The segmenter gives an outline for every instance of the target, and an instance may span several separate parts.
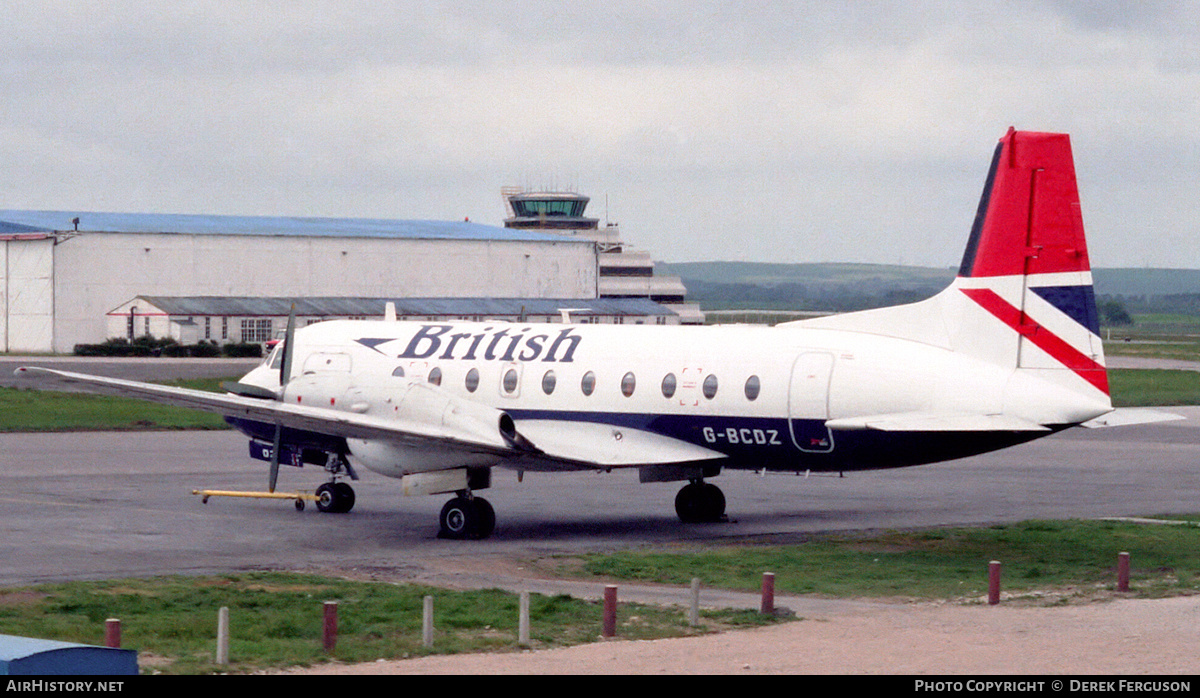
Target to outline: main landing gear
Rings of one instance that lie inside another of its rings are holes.
[[[725,517],[726,501],[720,488],[701,479],[695,479],[681,489],[677,495],[675,502],[676,512],[682,522],[687,523],[707,523],[723,521]]]
[[[470,539],[475,540],[487,538],[494,532],[496,520],[494,509],[486,499],[474,496],[468,491],[460,491],[455,498],[446,503],[441,511],[439,519],[440,525],[439,538],[452,539]]]

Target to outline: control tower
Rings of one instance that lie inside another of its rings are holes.
[[[697,303],[685,302],[686,289],[679,277],[654,276],[654,264],[649,252],[631,248],[621,240],[619,226],[608,222],[601,228],[598,219],[583,216],[590,198],[579,193],[555,191],[528,191],[513,186],[501,190],[510,214],[504,221],[504,227],[536,230],[589,239],[597,245],[599,265],[599,298],[648,298],[669,308],[678,314],[681,324],[704,324],[704,316]]]

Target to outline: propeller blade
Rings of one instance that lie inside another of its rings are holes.
[[[291,376],[294,347],[296,305],[292,302],[284,339],[283,354],[280,371],[280,388],[278,399],[283,400],[285,387]],[[273,444],[268,483],[268,491],[274,493],[278,479],[282,441],[282,425],[276,425]]]
[[[275,431],[268,483],[268,491],[274,493],[278,477],[280,461],[282,426],[277,424]]]
[[[284,339],[283,356],[280,371],[280,376],[281,396],[282,394],[282,389],[290,379],[291,374],[294,349],[295,319],[295,312],[296,308],[295,303],[292,303]]]

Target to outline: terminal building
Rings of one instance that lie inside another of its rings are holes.
[[[674,324],[683,320],[675,311],[645,295],[615,296],[601,292],[601,247],[591,238],[520,226],[495,227],[472,222],[104,213],[0,210],[0,351],[70,353],[76,344],[101,342],[110,337],[153,335],[172,337],[186,343],[203,338],[218,342],[265,341],[283,328],[280,304],[309,298],[302,322],[339,318],[382,318],[389,300],[401,319],[461,318]]]

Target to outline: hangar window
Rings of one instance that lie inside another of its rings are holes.
[[[709,374],[705,379],[702,385],[703,396],[708,399],[713,399],[717,392],[718,384],[717,377],[713,374]]]
[[[474,393],[478,387],[480,380],[479,372],[477,368],[471,368],[467,373],[465,379],[465,386],[468,392]]]
[[[745,386],[745,395],[748,400],[753,401],[757,398],[760,392],[760,378],[756,375],[751,375],[747,380]]]
[[[401,378],[405,377],[405,372],[403,366],[397,366],[392,372],[392,376]]]
[[[582,378],[581,383],[581,390],[585,396],[589,396],[594,392],[596,379],[595,375],[592,371],[588,371]]]
[[[266,342],[272,338],[272,319],[241,319],[241,341],[245,343]],[[149,319],[147,316],[147,323]]]
[[[631,372],[627,372],[622,378],[620,386],[622,394],[628,397],[633,395],[636,385],[636,376]]]
[[[512,393],[516,391],[519,377],[517,371],[514,369],[509,369],[505,374],[503,378],[503,388],[506,393]]]
[[[435,367],[430,370],[427,378],[428,382],[433,385],[440,386],[442,381],[442,372],[440,368]]]
[[[544,375],[542,381],[542,388],[545,394],[549,395],[552,394],[556,386],[556,376],[553,370],[549,370]]]
[[[663,379],[661,387],[664,397],[669,398],[673,397],[676,391],[677,383],[675,375],[672,373],[668,373]]]

